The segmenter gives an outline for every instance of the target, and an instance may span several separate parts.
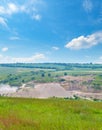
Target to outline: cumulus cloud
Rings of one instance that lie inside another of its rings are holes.
[[[93,8],[93,5],[91,0],[84,0],[83,3],[83,7],[86,12],[91,12]]]
[[[8,49],[9,48],[5,47],[3,48],[2,49],[3,53],[4,52],[8,51]]]
[[[67,48],[79,50],[77,49],[84,49],[89,48],[96,45],[100,43],[102,43],[102,32],[97,32],[90,35],[86,36],[81,36],[77,38],[72,39],[72,40],[64,46]]]
[[[13,57],[0,55],[0,63],[18,63],[16,62],[23,63],[29,63],[40,62],[41,60],[45,60],[46,58],[44,54],[40,53],[38,54],[36,54],[32,56],[28,57]]]
[[[55,46],[53,46],[52,49],[55,50],[59,50],[59,47]]]

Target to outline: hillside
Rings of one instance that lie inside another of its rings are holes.
[[[102,102],[95,102],[83,100],[76,100],[58,99],[54,98],[50,99],[36,99],[16,98],[0,98],[0,129],[3,130],[101,130],[102,128],[101,121],[102,123]]]
[[[102,94],[102,65],[100,64],[81,64],[53,63],[26,64],[18,63],[16,64],[1,64],[0,71],[0,84],[1,82],[0,89],[0,95],[8,96],[27,97],[38,97],[38,98],[42,97],[46,98],[47,97],[72,97],[75,95],[81,97],[81,98],[102,99],[101,92]]]

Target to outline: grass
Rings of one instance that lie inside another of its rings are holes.
[[[70,100],[51,98],[53,99],[36,99],[16,98],[5,98],[1,97],[0,100],[0,130],[102,130],[102,124],[101,126],[102,120],[102,102],[95,102],[83,100]]]

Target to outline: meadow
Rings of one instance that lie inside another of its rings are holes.
[[[36,99],[16,98],[8,98],[0,97],[0,130],[102,130],[102,102],[89,101],[85,100],[60,99],[56,98],[46,99]]]

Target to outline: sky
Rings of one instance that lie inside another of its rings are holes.
[[[0,63],[43,63],[47,62],[62,63],[102,63],[102,0],[0,0]]]

